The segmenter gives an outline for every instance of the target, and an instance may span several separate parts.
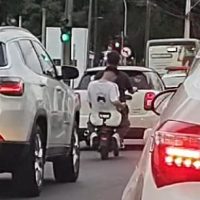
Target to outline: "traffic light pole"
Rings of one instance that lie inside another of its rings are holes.
[[[146,7],[146,24],[145,28],[146,26],[145,33],[145,48],[146,46],[146,45],[150,37],[150,29],[151,19],[150,21],[151,17],[151,4],[150,0],[147,0]]]
[[[185,15],[186,16],[185,19],[184,36],[184,38],[190,38],[190,18],[191,4],[191,0],[186,0],[186,4]]]
[[[92,19],[92,14],[93,0],[90,0],[89,6],[88,21],[88,34],[87,49],[87,66],[85,67],[89,67],[90,65],[90,47],[91,33]]]
[[[62,43],[63,47],[62,65],[70,65],[71,63],[71,42],[67,43]],[[66,20],[67,19],[69,20],[67,26],[71,27],[72,25],[72,20],[73,4],[73,0],[66,0],[65,3],[65,10],[64,15]]]
[[[42,10],[42,43],[45,47],[46,45],[46,10],[44,7]]]
[[[94,24],[95,22],[94,27],[94,52],[96,55],[97,51],[97,41],[98,27],[98,0],[94,0],[95,6],[95,10],[94,8],[95,13],[95,17]]]

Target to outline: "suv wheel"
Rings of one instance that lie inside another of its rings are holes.
[[[40,193],[43,182],[45,157],[44,154],[44,148],[43,146],[41,137],[42,133],[41,129],[37,124],[33,129],[33,136],[31,140],[30,150],[29,154],[25,160],[13,173],[13,179],[17,192],[17,194],[24,196],[38,196]]]
[[[71,142],[71,146],[70,153],[67,155],[65,155],[53,161],[53,166],[55,178],[57,182],[75,182],[77,179],[79,174],[80,158],[80,148],[77,130],[77,126],[75,125],[74,125]]]

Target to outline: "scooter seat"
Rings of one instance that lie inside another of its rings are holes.
[[[99,127],[105,125],[109,127],[119,127],[119,126],[121,122],[122,118],[121,114],[117,111],[102,112],[102,111],[100,112],[91,112],[90,117],[89,119],[92,124],[93,125],[97,127]]]

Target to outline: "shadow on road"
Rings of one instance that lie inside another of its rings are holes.
[[[0,199],[7,199],[16,197],[14,193],[14,190],[11,179],[0,179]]]

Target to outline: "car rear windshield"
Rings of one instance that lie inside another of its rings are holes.
[[[159,76],[155,72],[131,71],[125,71],[123,72],[127,73],[129,77],[133,87],[137,87],[140,90],[157,90],[161,91],[163,88],[163,84]],[[82,90],[86,90],[89,84],[93,79],[94,81],[95,75],[99,72],[95,71],[97,72],[88,72],[84,75],[79,84],[78,89]]]
[[[0,67],[8,65],[7,64],[7,60],[6,55],[5,44],[4,43],[0,43]]]

